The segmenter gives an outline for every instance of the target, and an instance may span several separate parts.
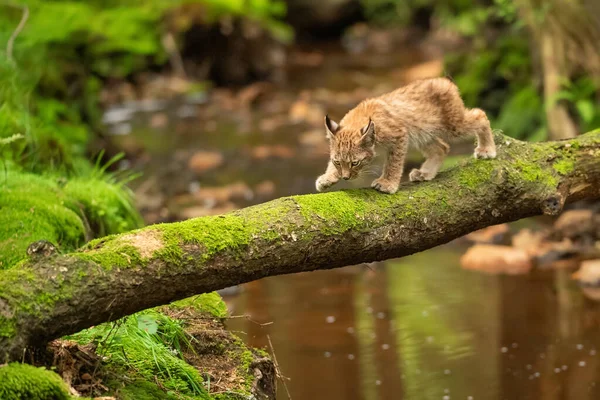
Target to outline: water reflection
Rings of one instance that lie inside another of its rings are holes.
[[[583,299],[580,291],[560,271],[534,274],[526,277],[491,276],[461,270],[457,264],[462,249],[449,245],[410,257],[378,264],[271,278],[249,284],[241,294],[227,299],[234,314],[248,314],[252,320],[234,319],[228,322],[230,329],[242,332],[241,336],[251,345],[268,348],[267,334],[271,337],[282,373],[291,379],[287,384],[293,399],[595,399],[600,393],[595,382],[599,375],[597,350],[600,345],[598,330],[599,307]],[[279,397],[287,398],[280,383]]]

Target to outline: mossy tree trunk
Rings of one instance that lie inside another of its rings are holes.
[[[445,243],[477,229],[540,214],[558,214],[566,202],[600,198],[600,130],[567,141],[529,144],[499,135],[495,136],[500,156],[495,160],[466,160],[460,165],[440,174],[433,182],[405,184],[396,195],[383,195],[371,189],[340,191],[321,194],[287,197],[220,216],[193,219],[178,223],[155,225],[125,234],[111,236],[91,242],[79,251],[64,255],[39,256],[0,274],[0,361],[21,359],[26,348],[43,345],[48,340],[145,309],[187,297],[274,275],[333,268],[408,255]]]

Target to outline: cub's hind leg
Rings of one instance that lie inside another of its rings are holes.
[[[428,181],[433,179],[437,174],[444,160],[450,149],[449,145],[440,138],[436,138],[436,139],[422,148],[421,151],[426,158],[420,169],[414,169],[410,172],[409,177],[410,181]]]
[[[474,152],[474,157],[483,159],[496,157],[496,149],[491,128],[490,123],[484,111],[480,109],[476,108],[474,109],[466,110],[462,130],[466,133],[474,134],[477,138],[477,146]]]

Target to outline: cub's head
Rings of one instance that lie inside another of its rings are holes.
[[[359,129],[350,129],[340,125],[325,115],[325,122],[327,137],[330,142],[330,157],[331,161],[337,169],[340,176],[346,180],[351,179],[355,179],[363,168],[371,163],[375,155],[374,147],[375,143],[375,139],[374,124],[370,118],[366,125]]]

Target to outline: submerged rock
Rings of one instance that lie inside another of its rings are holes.
[[[485,244],[477,244],[469,249],[460,259],[461,266],[465,269],[474,270],[495,274],[507,274],[511,275],[524,274],[529,272],[533,266],[531,258],[526,251],[508,246],[493,245]]]
[[[581,288],[584,296],[594,301],[600,301],[600,259],[595,259],[582,262],[579,270],[572,274],[572,279],[576,280]]]
[[[501,224],[488,227],[471,233],[465,236],[466,239],[473,242],[478,243],[499,244],[504,242],[507,238],[510,232],[508,224]]]

